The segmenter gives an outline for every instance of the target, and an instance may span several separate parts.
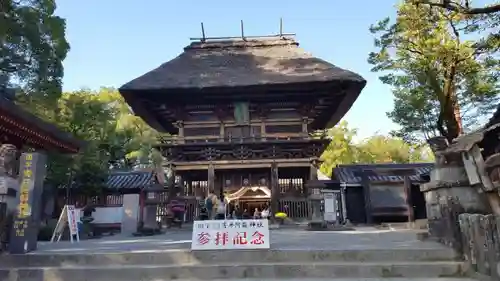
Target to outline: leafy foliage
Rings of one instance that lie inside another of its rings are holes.
[[[346,121],[342,121],[339,125],[327,131],[326,135],[331,141],[321,158],[323,163],[320,169],[325,175],[331,175],[332,168],[340,164],[373,163],[404,163],[427,162],[433,161],[433,156],[430,150],[427,146],[409,144],[400,138],[380,135],[376,135],[359,142],[355,142],[356,130],[349,128]]]
[[[496,107],[499,82],[499,61],[496,55],[500,45],[500,39],[491,35],[491,29],[498,26],[498,15],[466,15],[458,12],[427,5],[413,5],[414,1],[406,0],[398,6],[398,14],[394,22],[387,18],[372,26],[369,30],[377,36],[374,43],[378,51],[370,53],[368,61],[373,65],[372,71],[384,73],[380,78],[382,82],[391,86],[394,94],[395,104],[393,111],[388,113],[390,119],[401,126],[401,130],[394,134],[407,140],[423,137],[428,138],[440,134],[451,140],[463,133],[463,127],[474,126],[479,116],[487,114]]]
[[[90,195],[99,193],[104,184],[110,170],[115,170],[119,169],[128,170],[132,169],[139,165],[150,166],[151,147],[157,140],[159,134],[143,122],[139,117],[135,116],[117,91],[110,88],[103,88],[98,91],[84,90],[68,93],[64,93],[58,103],[58,109],[60,113],[58,124],[62,129],[87,142],[87,146],[77,155],[69,156],[54,154],[50,155],[50,163],[48,177],[48,182],[53,186],[59,186],[67,184],[71,175],[73,185],[83,188]]]
[[[62,62],[66,56],[70,47],[65,38],[65,20],[54,15],[56,7],[55,0],[26,0],[22,1],[6,0],[0,0],[0,76],[6,77],[10,83],[21,89],[24,94],[23,98],[30,101],[33,107],[43,111],[43,108],[55,108],[56,103],[61,94],[63,70]],[[43,116],[52,118],[56,115],[52,111],[51,115]]]

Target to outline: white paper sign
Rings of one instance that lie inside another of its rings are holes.
[[[191,250],[197,250],[232,249],[270,249],[270,242],[269,225],[268,220],[206,220],[204,221],[195,221],[193,225],[192,240]]]
[[[77,217],[74,205],[68,205],[67,208],[68,226],[69,224],[70,235],[77,235],[78,233]]]
[[[79,242],[78,223],[80,217],[76,210],[74,205],[65,205],[62,211],[53,233],[51,240],[51,242],[59,242],[62,238],[65,227],[68,226],[70,234],[70,240],[72,244],[76,237],[76,241]]]

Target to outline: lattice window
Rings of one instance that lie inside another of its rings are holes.
[[[279,189],[281,193],[291,193],[295,194],[300,193],[300,194],[304,193],[304,189],[303,180],[302,178],[280,178],[278,181],[279,185]]]

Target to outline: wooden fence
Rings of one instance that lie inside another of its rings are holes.
[[[500,280],[500,217],[492,215],[472,214],[464,213],[462,209],[454,198],[442,198],[439,203],[440,218],[429,219],[429,231],[431,236],[436,238],[441,242],[453,248],[463,255],[464,259],[469,263],[471,273],[475,274],[483,280]]]

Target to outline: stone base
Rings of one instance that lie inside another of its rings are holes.
[[[326,230],[328,226],[326,223],[327,222],[320,221],[318,222],[309,222],[308,224],[308,228],[306,229],[315,231],[322,230]]]
[[[329,224],[325,222],[310,222],[309,221],[307,230],[312,231],[351,231],[356,229],[350,226],[344,225]]]

